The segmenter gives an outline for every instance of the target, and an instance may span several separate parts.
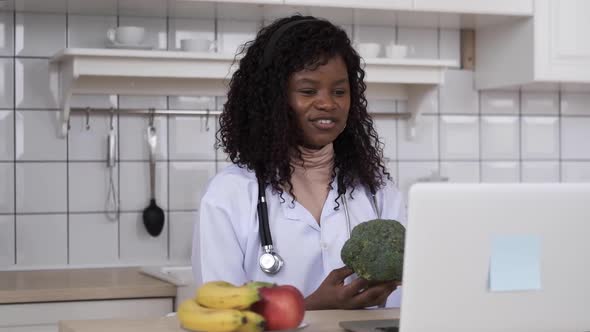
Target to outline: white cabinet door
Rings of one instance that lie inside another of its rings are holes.
[[[414,0],[414,9],[422,11],[447,12],[460,13],[490,14],[519,15],[532,16],[533,12],[533,0],[449,0]]]
[[[355,8],[378,9],[402,9],[409,10],[413,8],[413,0],[366,0],[362,1],[356,0],[285,0],[284,3],[288,5],[306,6],[333,7]]]
[[[586,0],[537,0],[535,4],[535,54],[536,60],[535,64],[536,80],[580,82],[590,83],[590,1]]]

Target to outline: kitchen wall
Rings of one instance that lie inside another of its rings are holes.
[[[0,270],[45,268],[50,267],[161,264],[188,264],[193,225],[198,225],[199,200],[208,179],[226,164],[224,155],[213,147],[217,121],[214,117],[158,116],[155,120],[160,141],[157,158],[157,201],[166,212],[166,226],[160,237],[152,238],[142,229],[141,212],[148,202],[148,152],[144,136],[148,119],[137,115],[115,115],[113,123],[119,139],[118,152],[119,162],[112,173],[115,190],[120,200],[120,215],[111,221],[106,215],[110,173],[106,165],[106,136],[111,124],[108,115],[90,115],[87,128],[85,114],[73,115],[68,139],[57,137],[58,112],[54,87],[57,78],[49,75],[48,58],[63,47],[105,47],[105,31],[118,25],[139,25],[147,28],[151,46],[164,49],[177,49],[181,38],[200,36],[217,39],[220,51],[232,53],[240,43],[253,37],[261,22],[251,21],[66,15],[0,12]],[[451,68],[447,73],[446,84],[430,96],[418,121],[417,139],[407,140],[406,121],[383,117],[376,118],[377,127],[385,143],[385,152],[392,175],[404,192],[418,179],[438,172],[456,182],[529,182],[552,181],[573,182],[590,181],[590,94],[553,89],[475,92],[473,88],[473,72]],[[355,40],[385,43],[392,41],[412,46],[410,57],[452,59],[459,60],[459,30],[362,25],[345,27]],[[73,103],[81,107],[152,107],[176,109],[221,108],[223,96],[182,97],[80,96]],[[405,101],[368,100],[372,111],[401,112],[405,107]]]

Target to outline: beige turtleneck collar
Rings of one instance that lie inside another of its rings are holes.
[[[307,209],[319,224],[323,207],[329,192],[329,185],[332,175],[334,160],[334,155],[333,144],[331,143],[318,150],[311,149],[303,147],[299,147],[302,160],[296,159],[292,159],[291,164],[294,169],[291,179],[293,187],[293,193],[300,204]]]

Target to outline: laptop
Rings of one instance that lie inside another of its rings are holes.
[[[590,184],[447,184],[421,183],[413,186],[410,190],[400,320],[340,322],[341,327],[350,331],[377,331],[396,332],[398,322],[400,332],[453,331],[518,331],[575,332],[590,331]],[[538,239],[537,274],[541,283],[537,289],[501,291],[491,288],[490,262],[496,249],[491,249],[497,239],[510,236]]]

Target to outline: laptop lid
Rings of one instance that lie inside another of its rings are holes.
[[[449,331],[518,331],[577,332],[590,330],[590,184],[417,184],[410,189],[400,326],[400,332]],[[539,238],[539,256],[540,290],[490,291],[489,278],[493,242],[502,237],[513,235]]]

